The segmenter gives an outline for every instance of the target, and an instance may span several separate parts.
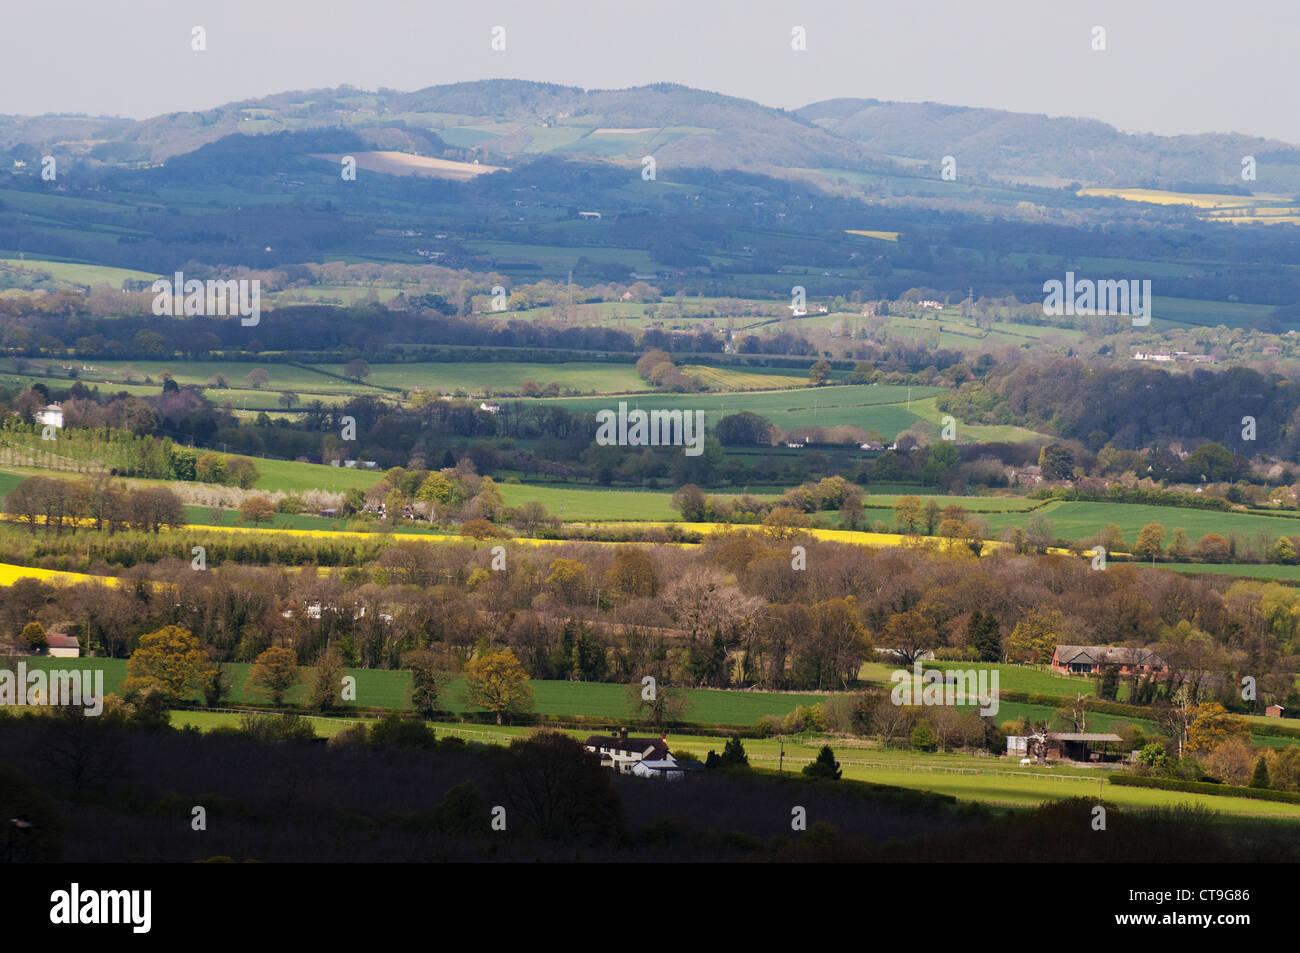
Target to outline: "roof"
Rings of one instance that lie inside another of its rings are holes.
[[[666,742],[659,738],[639,738],[612,736],[591,735],[586,739],[585,746],[598,749],[603,748],[619,752],[638,753],[643,753],[651,749],[667,754],[668,748]]]
[[[1078,742],[1119,742],[1123,740],[1118,734],[1106,733],[1050,732],[1047,737],[1052,740]]]
[[[46,637],[48,648],[73,648],[80,649],[79,640],[75,637],[58,633],[47,633]]]
[[[1103,645],[1057,645],[1054,655],[1058,663],[1065,664],[1076,662],[1083,662],[1125,665],[1141,664],[1145,665],[1164,666],[1164,660],[1150,649]]]

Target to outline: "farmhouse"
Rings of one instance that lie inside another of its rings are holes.
[[[610,736],[594,735],[588,737],[585,743],[586,750],[599,754],[602,767],[612,768],[622,773],[631,773],[638,762],[645,761],[655,764],[665,762],[676,763],[670,754],[665,738],[629,738],[627,728],[621,728],[618,734]]]
[[[61,429],[64,425],[64,415],[61,406],[57,403],[52,403],[34,413],[35,422],[41,426],[50,426]]]
[[[1140,674],[1162,676],[1166,669],[1165,661],[1149,649],[1138,649],[1101,645],[1086,646],[1072,645],[1057,645],[1050,664],[1052,669],[1063,674],[1097,674],[1108,668],[1117,668],[1121,675]]]

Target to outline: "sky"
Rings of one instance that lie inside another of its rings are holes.
[[[643,0],[232,0],[0,0],[0,113],[28,115],[56,112],[145,117],[173,111],[197,110],[277,92],[343,85],[408,90],[480,78],[519,78],[595,89],[675,82],[789,109],[836,96],[933,102],[1102,119],[1124,131],[1163,134],[1232,132],[1300,142],[1300,96],[1294,40],[1300,30],[1300,2],[1287,0],[1224,4],[1221,0],[829,0]],[[206,50],[191,49],[194,26],[206,32]],[[504,27],[505,50],[492,50],[493,28]],[[791,49],[794,28],[803,27],[807,49]],[[1095,27],[1104,28],[1105,50],[1093,50]]]

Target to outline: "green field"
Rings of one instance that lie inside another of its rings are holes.
[[[518,393],[524,381],[531,380],[541,386],[554,381],[561,387],[592,393],[622,393],[651,390],[651,385],[639,376],[633,364],[592,362],[543,363],[491,362],[466,362],[390,364],[373,364],[366,380],[368,384],[405,390],[416,388],[437,391],[489,394],[503,392]],[[333,374],[344,374],[342,365],[318,365],[321,369]]]
[[[1184,528],[1192,546],[1206,533],[1217,533],[1226,538],[1234,532],[1244,540],[1262,534],[1272,537],[1300,534],[1300,520],[1212,510],[1117,503],[1052,501],[1035,511],[1054,524],[1056,538],[1078,540],[1094,535],[1112,523],[1120,527],[1127,544],[1134,544],[1142,527],[1153,521],[1166,528],[1165,545],[1176,528]],[[1024,526],[1029,515],[1010,513],[986,517],[994,534],[1007,527]]]
[[[692,722],[742,727],[750,725],[766,714],[784,715],[799,705],[812,705],[824,699],[824,695],[690,689],[690,706],[685,717]],[[538,714],[626,720],[629,716],[625,684],[535,680],[531,682]],[[347,673],[356,677],[357,698],[352,708],[408,708],[411,682],[409,671],[349,669]],[[57,669],[104,670],[104,691],[116,694],[127,675],[127,661],[120,659],[82,658],[77,659],[39,658],[24,660],[30,669]],[[265,698],[245,689],[250,667],[248,663],[229,663],[227,667],[232,688],[228,703],[236,705],[267,703]],[[466,704],[464,678],[456,677],[447,686],[444,704],[453,712],[483,711]],[[287,700],[294,705],[306,702],[312,668],[301,668],[303,681],[290,692]]]
[[[45,272],[57,281],[88,286],[107,283],[118,290],[126,280],[153,282],[159,275],[139,271],[98,265],[36,260],[0,259],[0,265],[31,272]],[[121,206],[104,204],[106,208],[121,211]],[[6,198],[6,207],[12,207]]]
[[[717,394],[658,394],[628,397],[628,409],[704,410],[707,425],[715,425],[722,416],[747,411],[759,414],[780,427],[852,425],[878,431],[882,436],[891,437],[921,418],[907,409],[908,387],[900,385],[840,385],[796,390]],[[583,397],[547,401],[557,406],[575,412],[609,409],[617,411],[617,400]],[[911,400],[914,405],[922,399],[944,393],[941,388],[911,387]]]
[[[1204,573],[1249,578],[1273,580],[1288,582],[1300,582],[1300,565],[1242,564],[1230,565],[1220,564],[1163,563],[1158,563],[1157,567],[1190,574]]]

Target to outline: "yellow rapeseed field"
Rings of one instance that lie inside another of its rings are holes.
[[[117,578],[109,576],[100,576],[0,563],[0,586],[8,586],[23,578],[32,578],[45,582],[60,584],[70,584],[93,582],[117,586]]]

